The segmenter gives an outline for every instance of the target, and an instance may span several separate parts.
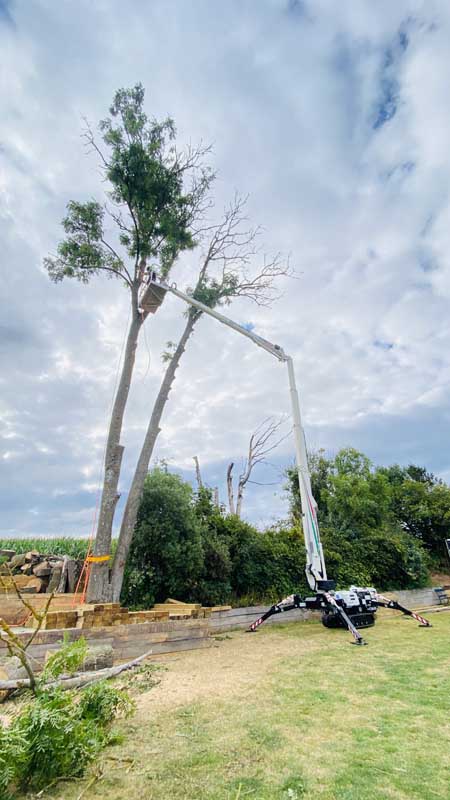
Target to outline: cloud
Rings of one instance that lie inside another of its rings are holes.
[[[379,463],[415,461],[444,476],[450,474],[450,464],[443,442],[448,429],[450,249],[449,158],[450,111],[447,88],[450,12],[444,0],[381,2],[342,0],[338,15],[331,0],[261,0],[256,4],[212,4],[206,0],[185,4],[169,0],[59,4],[46,0],[6,2],[0,2],[0,45],[2,54],[0,150],[1,329],[0,358],[0,483],[4,533],[90,533],[110,407],[128,315],[126,293],[115,281],[52,285],[42,270],[42,258],[55,249],[67,200],[102,196],[101,178],[93,154],[87,154],[81,136],[84,115],[93,123],[104,116],[116,88],[143,81],[151,114],[175,117],[180,142],[212,141],[218,177],[215,188],[217,216],[236,189],[248,193],[251,221],[263,225],[266,250],[288,252],[299,276],[284,287],[285,295],[270,311],[239,301],[229,308],[230,317],[250,322],[258,332],[294,356],[308,444],[333,450],[347,444],[360,447]],[[186,475],[193,475],[192,455],[198,455],[205,479],[224,490],[226,464],[245,455],[249,435],[265,416],[290,412],[284,366],[212,320],[202,319],[185,353],[166,411],[156,453]],[[182,332],[184,308],[176,298],[167,298],[157,316],[146,323],[146,339],[141,341],[126,424],[123,499],[163,370],[160,354]],[[286,512],[281,471],[293,459],[293,441],[287,440],[256,480],[279,486],[249,487],[246,514],[261,524]],[[181,258],[174,277],[183,288],[195,275],[196,253]]]

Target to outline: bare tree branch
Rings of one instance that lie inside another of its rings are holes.
[[[227,484],[230,513],[235,514],[239,517],[241,516],[244,491],[247,483],[258,483],[250,480],[253,471],[256,465],[265,462],[268,454],[275,450],[288,434],[278,438],[274,442],[274,439],[281,426],[285,423],[285,417],[277,421],[272,417],[268,417],[261,422],[251,436],[249,442],[247,456],[237,482],[237,499],[235,507],[234,500],[233,481],[232,472],[234,464],[230,463],[227,472]]]

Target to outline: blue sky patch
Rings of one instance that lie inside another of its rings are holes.
[[[14,25],[14,21],[11,14],[12,4],[13,6],[13,0],[0,0],[0,23],[5,22],[10,25]]]
[[[378,348],[384,350],[391,350],[395,347],[393,343],[377,339],[373,340],[373,345]]]

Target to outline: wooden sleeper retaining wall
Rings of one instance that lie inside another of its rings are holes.
[[[100,628],[84,629],[71,628],[64,631],[72,642],[83,636],[91,646],[112,645],[115,663],[131,660],[151,649],[153,656],[185,650],[209,647],[214,643],[209,637],[210,630],[208,620],[175,620],[166,622],[153,622]],[[63,630],[45,630],[38,633],[28,652],[42,666],[48,653],[59,649],[63,639]],[[20,638],[26,639],[32,631],[26,631],[18,634]],[[0,641],[0,655],[6,653],[6,645]]]

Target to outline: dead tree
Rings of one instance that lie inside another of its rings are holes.
[[[200,467],[198,457],[194,455],[193,459],[195,464],[196,474],[196,478],[198,487],[198,491],[199,490],[203,489],[203,483],[201,475]]]
[[[277,294],[277,280],[292,274],[289,264],[278,254],[271,258],[262,257],[259,267],[251,269],[252,262],[261,255],[258,243],[260,232],[259,228],[248,227],[245,209],[247,199],[236,195],[219,224],[206,227],[197,233],[204,236],[206,243],[195,287],[191,291],[194,298],[211,307],[230,304],[235,297],[246,297],[260,306],[268,306]],[[162,415],[175,379],[175,374],[187,344],[203,313],[191,307],[186,313],[186,324],[178,343],[165,358],[168,363],[152,412],[124,511],[112,572],[113,598],[115,602],[119,601],[125,565],[132,539],[145,480],[157,438],[159,434]]]
[[[284,422],[284,419],[277,421],[270,417],[264,420],[250,437],[247,457],[237,481],[237,497],[236,504],[234,498],[233,475],[234,462],[230,462],[226,474],[229,509],[230,514],[241,517],[243,499],[245,487],[251,480],[251,476],[254,469],[257,465],[266,461],[269,454],[275,450],[278,446],[286,437],[284,436],[277,438],[277,435]]]

